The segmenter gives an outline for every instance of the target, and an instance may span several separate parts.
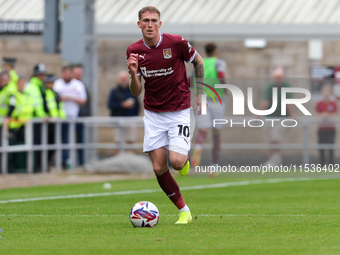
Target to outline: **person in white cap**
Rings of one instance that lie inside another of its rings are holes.
[[[271,114],[266,116],[266,118],[271,119],[277,119],[290,118],[296,119],[293,109],[292,104],[287,104],[286,115],[281,115],[281,88],[286,87],[291,87],[288,83],[284,81],[284,72],[283,68],[279,66],[273,72],[273,82],[268,85],[265,90],[260,105],[259,110],[265,110],[269,109],[272,105],[273,101],[273,88],[277,88],[277,106],[275,111]],[[271,124],[264,127],[265,137],[268,143],[273,145],[277,145],[283,142],[284,136],[286,130],[277,120],[273,126]],[[269,160],[263,164],[269,166],[267,165],[276,166],[282,163],[281,150],[276,148],[269,150]],[[286,98],[292,98],[292,93],[287,93]]]

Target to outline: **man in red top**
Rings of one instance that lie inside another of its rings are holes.
[[[335,124],[329,118],[337,114],[337,105],[335,101],[331,101],[332,91],[332,85],[326,85],[328,84],[322,86],[321,92],[324,99],[318,102],[315,109],[318,116],[322,117],[322,122],[319,123],[318,132],[318,144],[333,144],[335,140]],[[325,165],[325,152],[324,148],[319,150],[320,158],[320,163],[322,167]],[[334,150],[330,148],[329,153],[329,164],[333,164],[334,154]]]
[[[159,31],[161,25],[159,9],[151,6],[140,9],[138,27],[142,30],[143,38],[127,48],[127,64],[131,76],[130,89],[133,95],[139,96],[142,90],[141,77],[145,80],[145,89],[144,104],[145,108],[144,117],[145,130],[143,151],[148,152],[153,165],[153,169],[161,188],[176,206],[179,210],[180,217],[176,224],[188,224],[192,219],[190,211],[183,198],[176,182],[170,173],[167,164],[169,154],[170,162],[173,168],[183,175],[188,173],[190,166],[188,159],[188,153],[190,149],[190,98],[189,81],[186,75],[186,70],[184,62],[193,63],[196,77],[202,81],[204,76],[203,61],[201,57],[185,38],[178,35],[164,34]],[[196,94],[195,109],[201,106],[201,94]]]

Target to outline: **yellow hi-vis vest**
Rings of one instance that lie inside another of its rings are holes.
[[[19,76],[14,69],[9,71],[10,80],[7,86],[9,86],[13,91],[17,91],[17,83],[19,79]],[[1,69],[0,67],[0,71],[1,73]]]
[[[28,95],[25,94],[18,91],[15,95],[14,94],[16,100],[15,107],[14,111],[12,112],[11,119],[9,126],[10,129],[15,129],[19,128],[27,122],[33,117],[34,108],[33,107],[33,102],[32,98]]]
[[[34,114],[35,117],[43,118],[47,116],[47,114],[44,109],[44,97],[43,93],[45,92],[45,87],[43,83],[40,79],[36,77],[32,77],[29,83],[26,87],[24,91],[27,95],[31,96],[32,100],[33,100]]]
[[[60,97],[57,93],[50,89],[46,89],[46,96],[47,106],[49,110],[49,113],[50,117],[58,117],[62,119],[66,119],[66,113],[64,109],[64,101],[63,103],[60,99]]]
[[[0,90],[0,118],[3,118],[7,116],[10,104],[9,102],[10,98],[11,95],[15,95],[17,92],[12,89],[12,88],[8,86],[8,84]],[[0,126],[2,126],[2,124],[0,121]]]

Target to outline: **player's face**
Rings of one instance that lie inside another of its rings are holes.
[[[157,13],[155,12],[146,12],[144,13],[143,13],[140,21],[138,21],[138,26],[142,31],[143,37],[152,40],[150,39],[154,39],[157,36],[159,32],[159,28],[160,28],[162,23],[159,19],[159,17]]]

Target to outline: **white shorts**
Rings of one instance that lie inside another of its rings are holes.
[[[156,149],[164,147],[169,150],[177,152],[186,156],[190,150],[190,108],[188,108],[183,110],[171,112],[163,112],[159,113],[151,111],[145,109],[143,121],[144,121],[144,128],[145,132],[144,136],[143,151],[146,152],[152,151]]]
[[[213,128],[213,122],[214,119],[224,119],[225,117],[225,104],[222,100],[222,107],[220,104],[217,98],[217,101],[216,99],[217,105],[215,105],[214,101],[208,97],[207,102],[208,103],[207,110],[207,114],[205,115],[197,115],[196,118],[196,125],[198,129]],[[216,125],[213,129],[220,129],[224,126],[222,125]]]

